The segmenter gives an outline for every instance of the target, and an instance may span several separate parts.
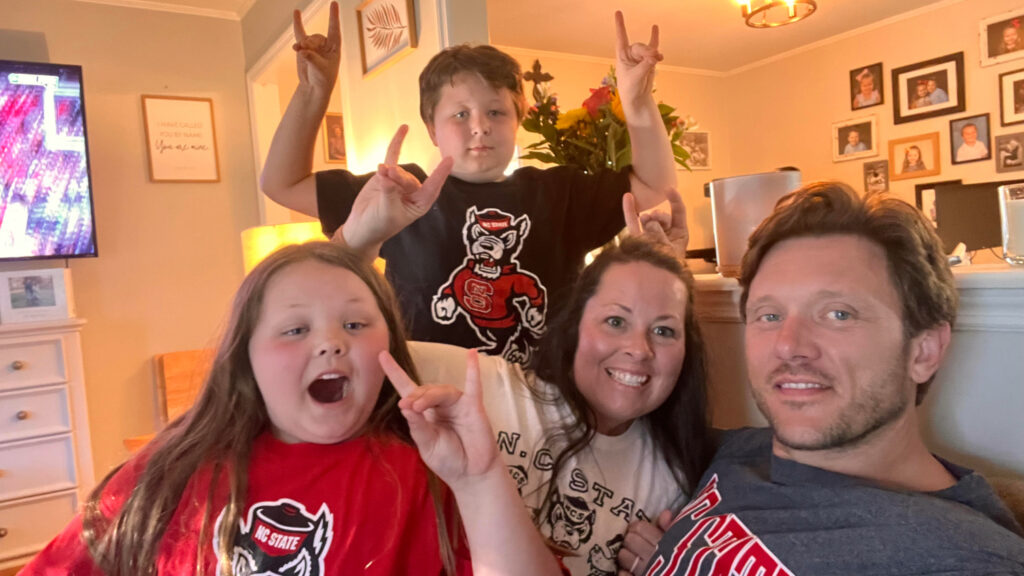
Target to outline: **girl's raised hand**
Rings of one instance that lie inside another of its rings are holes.
[[[308,35],[305,30],[299,9],[293,11],[293,29],[295,40],[293,47],[297,54],[297,70],[300,84],[309,85],[327,92],[332,91],[336,81],[340,63],[341,40],[339,7],[337,1],[332,1],[330,7],[327,36],[320,34]]]
[[[503,468],[498,456],[491,425],[485,413],[482,400],[477,352],[468,350],[465,389],[461,391],[450,385],[418,386],[386,351],[380,353],[379,360],[385,373],[402,398],[398,404],[409,425],[410,432],[425,463],[456,492],[464,485],[473,483],[497,466]]]

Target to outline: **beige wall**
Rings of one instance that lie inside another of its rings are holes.
[[[230,298],[242,276],[239,231],[256,223],[255,187],[239,22],[62,0],[0,0],[0,29],[42,32],[52,62],[81,64],[84,71],[85,104],[100,257],[70,261],[79,316],[87,320],[83,335],[84,364],[96,472],[100,477],[126,456],[121,439],[153,431],[155,414],[151,362],[153,354],[208,345],[226,314]],[[141,93],[212,97],[222,182],[209,184],[158,184],[149,182],[140,99]]]

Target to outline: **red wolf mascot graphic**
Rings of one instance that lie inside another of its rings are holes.
[[[286,498],[271,502],[259,502],[250,508],[248,518],[241,521],[235,539],[232,557],[232,568],[234,576],[264,575],[269,576],[321,576],[325,574],[324,559],[333,538],[333,516],[324,503],[315,517],[307,511],[301,503]],[[213,545],[217,548],[216,537]],[[218,528],[222,518],[218,518]]]
[[[454,271],[432,300],[432,318],[442,324],[452,324],[461,313],[484,344],[480,350],[493,354],[499,354],[510,362],[527,363],[534,347],[544,329],[546,306],[546,290],[535,275],[520,269],[516,258],[529,231],[530,221],[526,214],[517,218],[496,208],[478,212],[474,205],[468,209],[463,235],[468,254],[462,265]]]

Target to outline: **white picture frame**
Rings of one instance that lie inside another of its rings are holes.
[[[219,166],[214,122],[212,98],[142,95],[143,116],[149,161],[150,181],[174,183],[197,182],[215,183],[220,181]]]
[[[832,142],[833,162],[839,162],[875,156],[879,154],[877,123],[876,116],[872,115],[835,122],[832,126]],[[856,144],[852,139],[856,133]]]
[[[0,273],[0,324],[22,323],[66,319],[74,316],[74,309],[71,291],[70,270],[65,268],[25,270]]]
[[[1018,8],[979,20],[979,44],[980,66],[986,67],[1018,59],[1024,58],[1024,30],[1022,26],[1024,22],[1024,9]],[[1016,40],[1011,46],[1005,43],[1007,34]]]

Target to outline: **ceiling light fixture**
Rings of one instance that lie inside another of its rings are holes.
[[[815,12],[817,8],[816,0],[740,0],[742,14],[748,26],[756,28],[773,28],[802,20]]]

